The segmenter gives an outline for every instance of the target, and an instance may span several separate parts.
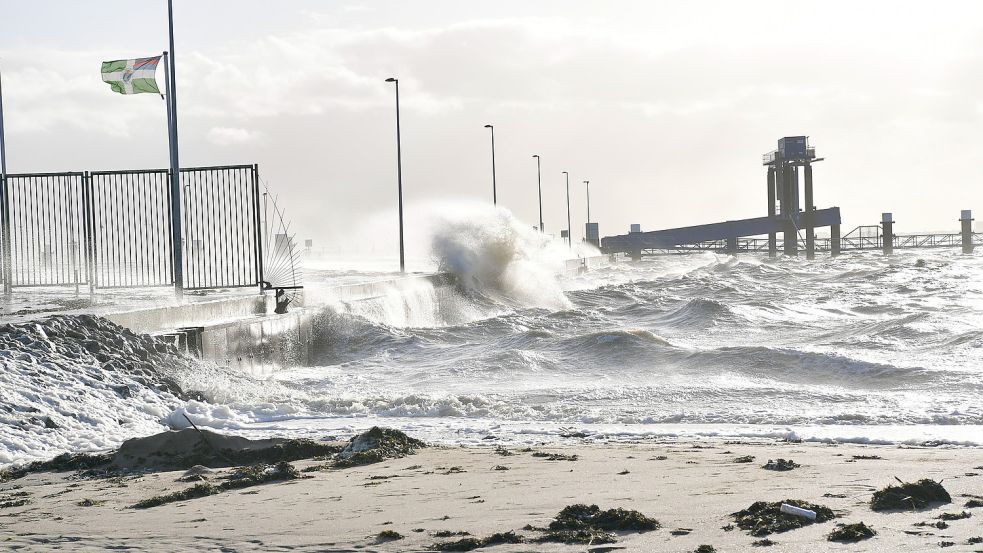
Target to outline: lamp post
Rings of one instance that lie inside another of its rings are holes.
[[[590,210],[590,205],[589,184],[590,180],[583,181],[586,186],[587,211],[587,223],[591,223]]]
[[[493,204],[497,206],[497,190],[496,175],[495,152],[494,126],[490,124],[486,124],[484,127],[491,130],[491,143],[492,165],[493,194]]]
[[[395,83],[396,116],[397,157],[398,205],[399,229],[399,244],[400,266],[400,272],[404,274],[405,268],[404,234],[403,213],[403,200],[402,187],[401,164],[401,138],[400,127],[398,79],[394,78],[388,78],[386,82]]]
[[[542,205],[541,177],[541,162],[539,154],[531,156],[537,160],[537,178],[538,188],[539,210],[539,217],[540,221],[539,226],[540,233],[544,232],[543,214]]]
[[[566,179],[566,192],[567,214],[568,224],[567,228],[568,240],[568,246],[572,248],[571,220],[570,209],[570,202],[569,179],[569,173],[566,171],[561,172],[565,175]]]

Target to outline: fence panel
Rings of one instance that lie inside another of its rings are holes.
[[[1,256],[11,261],[5,272],[10,275],[10,286],[43,286],[80,285],[89,283],[86,268],[88,261],[84,247],[86,235],[83,217],[84,197],[84,174],[77,172],[7,175],[4,200],[5,226],[9,236],[3,237],[2,244],[9,244],[9,250]]]
[[[167,170],[143,170],[139,171],[120,171],[92,172],[89,177],[90,201],[88,207],[92,230],[92,272],[95,286],[103,288],[168,286],[173,284],[173,248],[171,233],[170,189]]]
[[[262,252],[259,204],[259,186],[256,166],[239,165],[222,167],[186,168],[181,170],[182,198],[182,230],[184,238],[184,278],[186,289],[196,289],[254,286],[262,279]]]

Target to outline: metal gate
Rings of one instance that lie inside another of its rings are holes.
[[[181,169],[182,197],[182,228],[184,239],[184,279],[186,288],[192,289],[239,287],[257,285],[262,279],[262,269],[260,261],[262,257],[261,230],[259,204],[259,186],[256,166],[235,166]]]
[[[85,284],[95,288],[169,286],[174,284],[173,250],[170,183],[168,170],[139,170],[10,175],[0,185],[0,279],[7,286],[52,286]],[[261,226],[258,170],[256,165],[181,168],[184,287],[190,289],[256,286],[263,280]]]
[[[165,170],[137,171],[93,172],[89,174],[90,201],[88,206],[89,212],[91,244],[89,251],[94,285],[101,288],[148,286],[168,286],[174,284],[173,276],[169,171]]]
[[[3,253],[5,278],[9,276],[9,286],[47,286],[87,284],[86,258],[84,254],[85,230],[81,215],[84,211],[84,173],[68,172],[64,173],[22,174],[6,175],[3,214],[6,220],[0,232],[4,234],[0,247],[7,249]]]

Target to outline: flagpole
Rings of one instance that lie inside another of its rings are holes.
[[[2,94],[2,72],[0,72],[0,233],[2,233],[2,243],[0,243],[0,251],[2,251],[2,264],[3,292],[5,296],[10,296],[12,289],[12,265],[9,208],[9,198],[8,194],[5,143]]]
[[[174,284],[176,297],[182,297],[184,288],[183,259],[183,244],[180,173],[179,167],[175,73],[174,50],[173,13],[172,0],[168,0],[169,45],[170,59],[169,68],[167,61],[167,56],[165,52],[165,86],[167,91],[169,144],[170,150],[171,176],[171,206]]]

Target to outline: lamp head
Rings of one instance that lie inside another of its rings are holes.
[[[484,125],[484,128],[491,128],[489,129],[493,128],[493,125],[489,124]]]
[[[537,154],[532,155],[533,158],[539,158],[541,157]]]
[[[390,77],[385,80],[385,82],[398,82],[398,79]]]

